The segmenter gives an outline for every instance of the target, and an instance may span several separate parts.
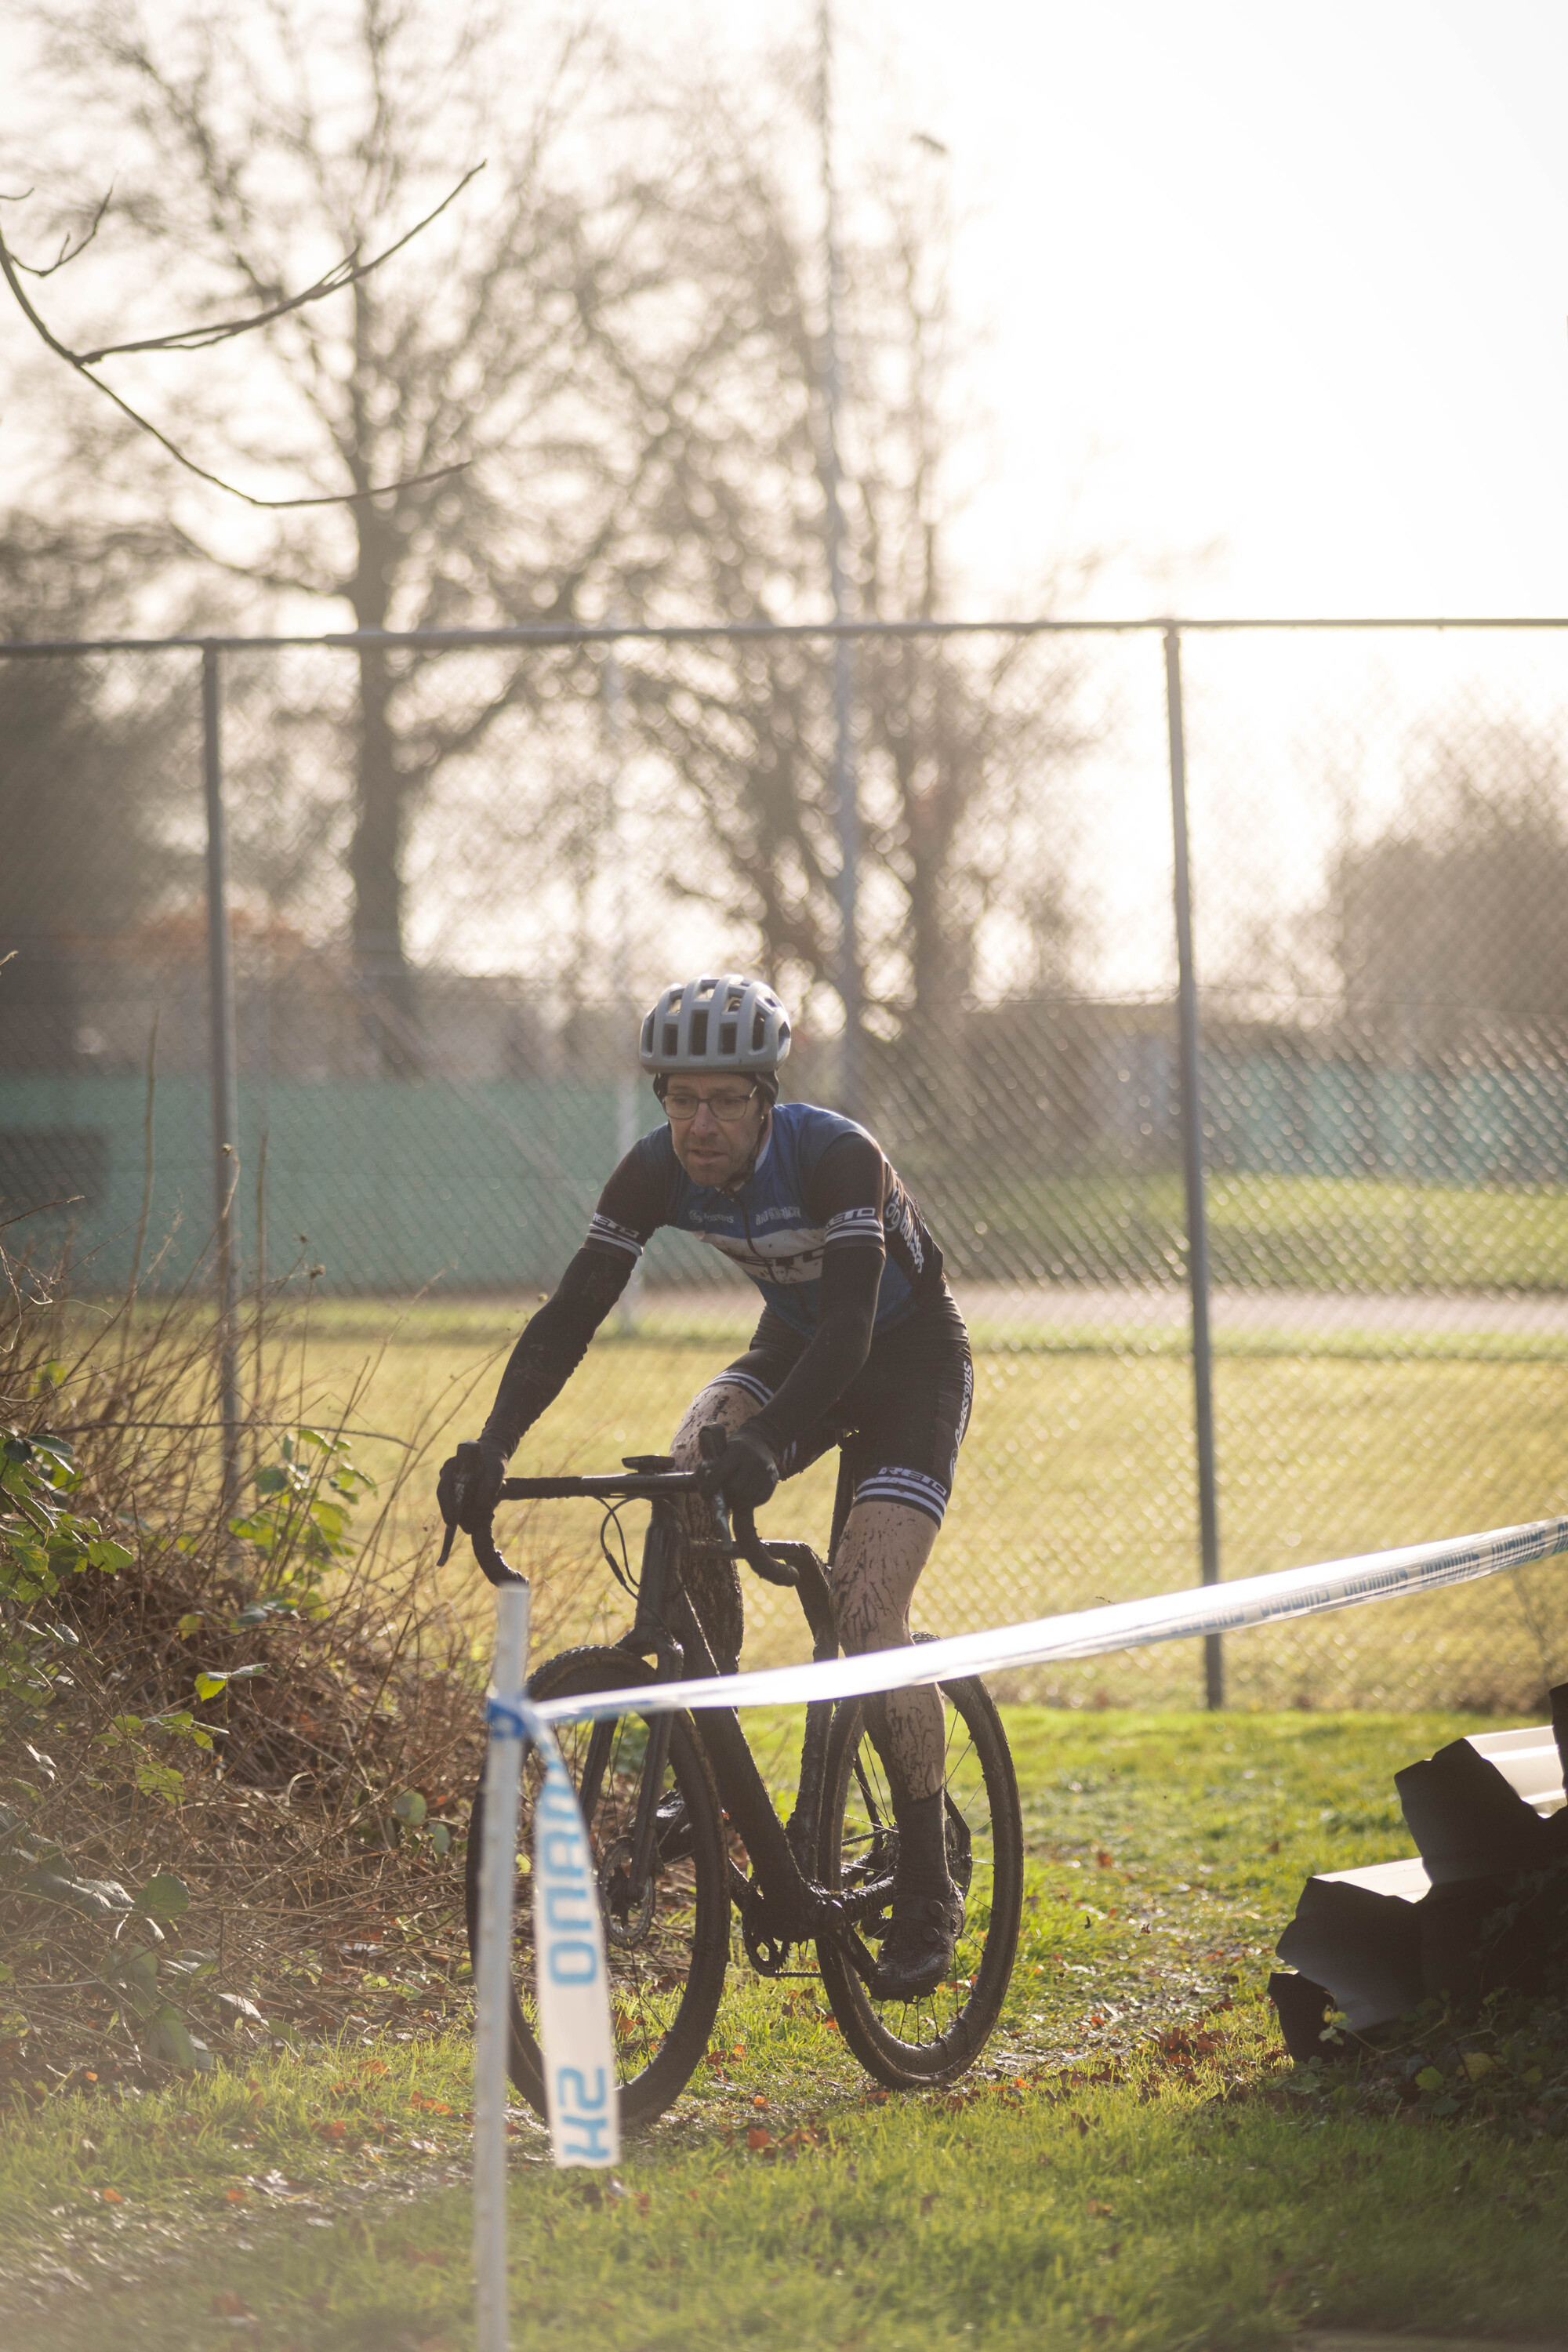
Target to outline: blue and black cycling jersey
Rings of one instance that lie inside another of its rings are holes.
[[[880,1427],[876,1414],[927,1431],[908,1467],[921,1478],[916,1504],[940,1517],[933,1495],[947,1488],[969,1404],[968,1351],[962,1320],[944,1283],[942,1254],[909,1192],[872,1137],[850,1120],[816,1106],[775,1105],[761,1150],[745,1179],[727,1190],[699,1184],[679,1165],[668,1126],[648,1134],[626,1156],[605,1186],[588,1234],[552,1295],[526,1327],[507,1366],[481,1438],[508,1454],[565,1384],[656,1229],[672,1226],[719,1250],[757,1286],[766,1303],[752,1352],[731,1370],[762,1406],[753,1425],[781,1457],[801,1465],[829,1441],[831,1410],[855,1388],[857,1427]]]
[[[886,1253],[873,1324],[879,1335],[942,1292],[942,1255],[909,1192],[870,1134],[840,1114],[802,1102],[774,1108],[768,1134],[749,1176],[731,1191],[697,1183],[679,1164],[668,1125],[648,1134],[626,1155],[605,1185],[585,1242],[589,1249],[620,1253],[634,1263],[657,1228],[674,1227],[717,1249],[753,1283],[774,1313],[795,1330],[809,1337],[818,1327],[824,1254],[838,1246],[868,1246]]]

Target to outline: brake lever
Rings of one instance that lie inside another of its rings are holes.
[[[770,1553],[758,1536],[752,1507],[732,1503],[730,1507],[732,1529],[735,1535],[734,1554],[744,1560],[761,1579],[772,1584],[787,1589],[796,1589],[799,1581],[798,1571],[794,1565]]]
[[[476,1560],[489,1581],[496,1587],[527,1585],[527,1578],[510,1568],[494,1543],[489,1525],[472,1534],[471,1540]],[[444,1522],[444,1539],[437,1564],[438,1569],[446,1566],[450,1558],[460,1525],[456,1519]]]
[[[484,1528],[472,1533],[471,1539],[475,1558],[487,1580],[495,1587],[527,1587],[527,1577],[511,1569],[495,1544],[490,1526],[488,1522]]]

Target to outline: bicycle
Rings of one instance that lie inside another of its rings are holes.
[[[874,2079],[893,2089],[947,2083],[972,2067],[994,2031],[1007,1991],[1019,1929],[1023,1885],[1022,1831],[1016,1774],[999,1716],[982,1682],[939,1684],[947,1717],[944,1786],[949,1871],[965,1898],[965,1920],[951,1979],[917,2002],[878,2003],[868,1990],[899,1847],[887,1778],[858,1699],[808,1705],[793,1814],[782,1822],[733,1710],[721,1708],[555,1726],[596,1858],[624,2126],[651,2119],[679,2096],[707,2049],[731,1958],[731,1905],[748,1959],[764,1979],[815,1973],[789,1964],[798,1948],[815,1944],[819,1978],[846,2042]],[[629,1456],[621,1475],[506,1480],[504,1500],[588,1498],[608,1505],[600,1546],[637,1601],[634,1626],[615,1645],[574,1647],[541,1664],[528,1680],[529,1696],[542,1701],[718,1671],[683,1577],[689,1537],[676,1501],[699,1486],[665,1456]],[[807,1543],[759,1540],[752,1512],[735,1507],[724,1554],[798,1595],[818,1660],[837,1656],[826,1563]],[[519,2092],[543,2115],[543,2078],[534,2025],[531,1903],[521,1886],[516,1909],[509,2072]],[[646,1500],[653,1506],[636,1584],[610,1555],[604,1530],[621,1503]],[[483,1782],[474,1799],[467,1852],[466,1911],[470,1949],[477,1957]],[[536,1751],[524,1748],[519,1847],[521,1871],[531,1851],[531,1811],[542,1777]],[[478,1562],[493,1583],[512,1577],[489,1529],[472,1538]]]

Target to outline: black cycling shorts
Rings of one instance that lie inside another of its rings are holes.
[[[784,1478],[799,1474],[835,1444],[844,1449],[835,1528],[852,1502],[883,1498],[920,1510],[941,1525],[955,1477],[958,1452],[967,1429],[973,1399],[973,1364],[965,1324],[955,1301],[947,1290],[875,1337],[864,1366],[823,1416],[786,1447],[779,1466]],[[715,1380],[742,1387],[764,1407],[811,1342],[770,1308],[764,1309],[747,1351]]]

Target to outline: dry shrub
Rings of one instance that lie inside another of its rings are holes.
[[[110,1309],[74,1301],[62,1273],[46,1276],[0,1254],[0,1433],[12,1433],[12,1489],[0,1498],[0,2080],[32,2087],[68,2075],[207,2062],[201,2045],[359,2023],[430,2032],[462,1994],[461,1855],[468,1802],[480,1761],[485,1605],[466,1620],[434,1591],[429,1553],[398,1552],[398,1503],[410,1481],[434,1486],[429,1431],[409,1432],[396,1474],[374,1491],[353,1466],[353,1433],[373,1361],[328,1418],[309,1427],[310,1395],[284,1413],[279,1385],[247,1399],[242,1496],[223,1495],[219,1326],[209,1299],[132,1294]],[[306,1268],[245,1308],[241,1361],[281,1363],[285,1322],[310,1313],[310,1274]],[[30,1541],[24,1487],[62,1516],[45,1582],[16,1570]],[[541,1637],[578,1604],[573,1577],[531,1559]]]

